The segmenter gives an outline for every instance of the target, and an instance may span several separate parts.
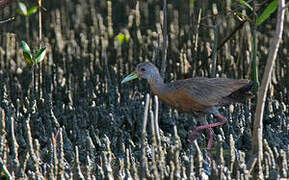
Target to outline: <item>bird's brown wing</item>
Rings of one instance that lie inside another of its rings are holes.
[[[249,83],[249,80],[244,79],[234,80],[236,79],[220,78],[210,78],[196,77],[196,78],[174,81],[176,82],[169,83],[170,89],[173,89],[177,91],[182,91],[180,90],[187,92],[190,97],[201,105],[209,107],[212,106],[220,105],[224,104],[228,104],[231,102],[227,102],[226,98],[234,92],[238,90],[243,87]]]

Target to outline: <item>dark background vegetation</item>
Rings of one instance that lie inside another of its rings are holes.
[[[121,85],[121,81],[128,73],[132,72],[137,64],[144,61],[150,61],[160,67],[162,58],[163,31],[162,1],[148,1],[50,0],[43,0],[43,6],[47,11],[42,10],[42,26],[43,38],[39,40],[38,13],[28,17],[29,27],[25,26],[25,18],[17,14],[17,1],[13,1],[0,9],[1,19],[15,16],[15,20],[8,23],[0,24],[0,98],[1,102],[0,147],[0,156],[1,162],[15,178],[76,178],[95,179],[130,178],[137,179],[141,177],[175,179],[185,178],[198,179],[209,177],[210,179],[229,177],[237,179],[254,176],[254,155],[250,154],[254,113],[256,98],[243,105],[236,104],[220,110],[230,121],[221,128],[215,128],[216,138],[210,155],[205,151],[207,136],[206,132],[198,138],[198,144],[190,145],[188,139],[189,132],[198,124],[190,114],[180,113],[160,103],[159,114],[160,139],[155,144],[154,135],[151,130],[152,114],[155,109],[154,97],[149,109],[147,134],[146,139],[141,139],[144,114],[145,94],[150,92],[148,84],[143,80]],[[216,37],[214,30],[215,24],[219,27],[218,39],[219,45],[241,22],[236,13],[252,14],[249,9],[235,1],[212,1],[208,0],[196,1],[167,1],[167,27],[168,35],[166,81],[198,76],[210,77],[213,69],[212,51]],[[277,58],[266,102],[264,118],[264,170],[265,178],[288,178],[289,148],[289,93],[288,43],[289,37],[289,18],[287,9],[285,17],[284,31]],[[253,79],[252,46],[252,23],[247,22],[217,51],[216,72],[218,77],[242,78]],[[275,30],[276,12],[269,19],[257,28],[257,59],[260,77],[262,77],[271,37]],[[32,79],[32,68],[24,61],[20,41],[24,40],[35,50],[42,46],[47,47],[47,55],[43,62],[36,67],[36,85],[34,93]],[[268,3],[258,0],[260,9],[257,14],[261,13]],[[35,1],[23,1],[28,6],[37,5]],[[208,116],[209,123],[215,121],[214,117]],[[201,18],[198,24],[199,12]]]

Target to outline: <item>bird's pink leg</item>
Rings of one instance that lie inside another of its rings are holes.
[[[214,136],[214,132],[212,128],[207,129],[209,130],[210,137],[208,141],[207,148],[207,150],[210,150],[211,148],[211,144],[212,146]]]
[[[224,124],[227,122],[227,118],[222,115],[218,113],[219,114],[215,115],[220,121],[221,122],[218,122],[210,124],[199,126],[194,129],[190,136],[190,142],[192,143],[194,140],[199,131],[206,129],[209,129],[210,131],[210,137],[207,147],[208,151],[210,149],[213,141],[214,132],[213,131],[211,128],[223,125]]]

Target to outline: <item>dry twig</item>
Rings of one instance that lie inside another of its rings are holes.
[[[258,98],[256,110],[255,114],[255,118],[253,130],[253,142],[252,146],[253,150],[253,153],[258,153],[258,166],[259,172],[258,176],[259,178],[263,178],[262,168],[263,150],[263,143],[262,139],[263,131],[263,117],[264,109],[267,93],[268,87],[271,80],[272,74],[273,69],[279,46],[282,36],[283,30],[283,26],[285,10],[283,7],[285,6],[285,1],[283,0],[279,0],[279,1],[276,30],[270,47],[266,65],[261,85],[258,91]]]

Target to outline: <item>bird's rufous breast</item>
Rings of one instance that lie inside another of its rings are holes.
[[[199,111],[203,111],[208,108],[206,105],[202,105],[201,102],[197,102],[193,97],[184,90],[182,89],[180,89],[172,91],[168,91],[163,93],[159,92],[155,86],[151,83],[150,82],[151,89],[153,93],[154,94],[158,96],[160,100],[164,102],[164,103],[177,109],[186,112]]]

